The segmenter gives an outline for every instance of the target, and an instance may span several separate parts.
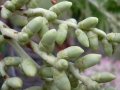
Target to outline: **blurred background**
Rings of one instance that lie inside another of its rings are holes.
[[[107,33],[114,32],[119,32],[120,34],[120,0],[67,0],[73,3],[72,8],[58,17],[58,18],[64,20],[71,18],[75,18],[78,22],[88,17],[93,16],[98,18],[99,20],[98,25],[97,23],[96,28],[98,28],[102,30]],[[117,89],[119,89],[120,87],[120,48],[119,44],[115,52],[111,58],[107,57],[103,50],[103,48],[101,44],[101,42],[99,42],[99,47],[97,51],[95,52],[90,49],[91,48],[87,48],[83,47],[80,43],[79,44],[73,32],[75,31],[73,30],[69,30],[68,37],[62,45],[60,46],[56,44],[56,46],[54,52],[55,56],[58,51],[63,49],[69,46],[73,45],[77,45],[81,47],[85,50],[85,54],[84,52],[83,56],[90,53],[97,53],[102,54],[103,57],[100,63],[99,64],[84,71],[83,70],[83,74],[89,75],[94,73],[96,72],[107,71],[112,73],[116,75],[117,77],[115,80],[106,84],[109,85],[113,86]],[[22,16],[14,15],[7,19],[2,19],[0,16],[0,20],[1,20],[7,24],[7,25],[16,30],[20,31],[27,23],[27,18]],[[20,76],[23,80],[25,83],[23,88],[29,87],[31,85],[41,85],[42,83],[42,82],[37,75],[34,79],[33,77],[33,79],[25,77],[22,77],[18,69],[19,68],[10,67],[8,71],[8,73],[11,77],[16,76]],[[17,54],[15,50],[8,44],[4,44],[6,45],[0,45],[0,51],[3,57],[10,56],[17,56]],[[27,48],[23,47],[24,50],[40,65],[44,64],[43,63],[40,59],[40,57]],[[42,8],[49,9],[52,5],[51,0],[41,0],[39,7]],[[40,39],[39,39],[37,35],[36,35],[31,39],[33,40],[37,43],[38,43]],[[53,24],[50,24],[50,28],[56,28],[58,27]],[[4,5],[2,4],[7,0],[0,0],[0,5]],[[57,0],[57,3],[62,1],[66,1],[64,0]],[[0,82],[1,84],[3,83],[3,79],[1,78]]]

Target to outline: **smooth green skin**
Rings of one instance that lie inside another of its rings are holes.
[[[7,85],[6,84],[5,82],[4,82],[1,88],[1,90],[11,90],[11,88]]]
[[[1,9],[1,17],[5,19],[9,18],[12,14],[12,12],[4,7]]]
[[[68,61],[64,59],[60,59],[56,62],[55,66],[57,70],[58,69],[60,71],[66,70],[68,67]]]
[[[34,86],[30,87],[23,90],[44,90],[43,87],[39,86]]]
[[[17,66],[21,63],[22,59],[18,57],[5,57],[4,60],[6,65],[9,66]]]
[[[115,42],[112,43],[113,53],[111,54],[114,54],[117,48],[118,44],[119,43],[113,43]]]
[[[23,82],[20,78],[16,77],[12,77],[12,78],[7,79],[6,84],[11,87],[15,89],[19,89],[22,88]]]
[[[15,9],[15,5],[10,1],[6,1],[4,4],[5,8],[11,11],[12,13]]]
[[[111,43],[109,42],[108,41],[105,37],[103,40],[102,38],[102,43],[104,51],[105,52],[107,56],[111,57],[113,52],[113,48]]]
[[[97,73],[90,75],[90,78],[93,80],[98,82],[99,83],[104,83],[109,82],[115,79],[115,76],[112,74],[108,72],[100,72],[102,73]]]
[[[45,25],[44,24],[39,32],[38,30],[38,35],[41,39],[43,36],[49,29],[46,25]]]
[[[56,31],[57,30],[53,29],[51,30],[50,30],[44,34],[44,35],[41,40],[39,44],[39,49],[48,53],[51,53],[54,49],[55,44],[54,44],[56,37]],[[49,38],[49,39],[48,40],[48,38]]]
[[[26,4],[29,0],[13,0],[11,1],[15,6],[16,11],[18,9],[19,9]]]
[[[68,30],[68,26],[65,24],[60,24],[58,29],[57,32],[56,40],[57,44],[61,45],[61,43],[62,45],[65,40],[67,36],[68,31],[66,30]]]
[[[57,53],[57,58],[60,59],[64,59],[69,60],[74,59],[80,56],[84,51],[81,47],[77,46],[71,46],[67,48],[62,50]]]
[[[53,76],[54,82],[58,89],[61,90],[71,90],[71,87],[68,77],[67,77],[65,72],[63,71],[58,71],[57,69],[53,68],[53,69],[52,73],[53,71]]]
[[[39,16],[40,17],[37,17],[31,20],[22,30],[22,32],[24,32],[28,34],[29,38],[30,38],[35,34],[42,28],[43,22],[43,18]]]
[[[41,0],[30,0],[26,3],[26,7],[29,8],[34,8],[38,7],[39,4]]]
[[[0,35],[0,45],[4,44],[6,41],[3,36],[4,35]]]
[[[89,47],[89,41],[87,36],[85,32],[80,29],[76,29],[78,30],[75,30],[75,34],[80,44],[81,43],[83,46],[88,47]]]
[[[86,55],[79,59],[75,61],[75,66],[79,68],[80,70],[88,68],[95,65],[95,64],[99,63],[100,60],[102,56],[99,54],[90,54]]]
[[[43,45],[40,41],[39,46],[39,48],[40,50],[48,53],[48,54],[53,52],[55,44],[56,43],[52,43],[54,44],[49,46],[48,44],[47,46]]]
[[[29,58],[27,58],[23,60],[21,64],[22,66],[22,68],[25,74],[30,77],[34,77],[37,73],[37,68],[33,61]]]
[[[49,83],[49,89],[47,90],[59,90],[56,86],[54,82],[53,81]]]
[[[51,30],[50,30],[44,34],[44,35],[40,42],[45,48],[49,47],[54,44],[56,37],[56,31],[57,30],[53,29]],[[48,40],[48,38],[49,38],[49,39]]]
[[[108,41],[117,42],[115,43],[120,43],[120,33],[109,33],[109,35],[108,33],[106,37]]]
[[[25,77],[27,76],[23,70],[22,66],[23,65],[19,64],[19,68],[22,75]]]
[[[18,43],[27,43],[29,40],[29,35],[27,33],[23,32],[19,32],[16,37]]]
[[[87,32],[87,34],[89,41],[90,48],[94,51],[97,51],[99,43],[98,38],[98,36],[96,34],[91,31]]]
[[[76,88],[79,84],[79,80],[73,75],[74,74],[68,73],[67,77],[68,75],[68,77],[72,88]]]
[[[98,22],[98,18],[94,17],[89,17],[85,19],[84,20],[78,23],[78,27],[83,30],[89,30],[89,29],[94,27]]]
[[[77,79],[74,81],[70,81],[70,83],[72,88],[76,88],[79,84],[79,80]]]
[[[71,23],[77,24],[77,23],[76,19],[72,18],[65,20],[71,22],[73,22]]]
[[[40,69],[38,71],[39,76],[43,78],[52,78],[53,76],[54,75],[50,72],[52,72],[52,68],[51,67],[44,66],[40,67]]]
[[[45,18],[49,21],[53,21],[58,18],[57,17],[57,16],[55,12],[50,11],[46,11],[44,15]],[[49,13],[48,14],[48,12],[49,12]]]
[[[69,72],[68,75],[67,75],[70,81],[75,81],[77,79],[74,75]]]
[[[64,12],[69,9],[72,5],[72,3],[67,1],[64,1],[60,2],[51,7],[49,10],[54,12],[58,15],[62,14]]]

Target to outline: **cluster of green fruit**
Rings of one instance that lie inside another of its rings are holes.
[[[25,16],[28,18],[28,22],[29,22],[26,26],[22,28],[21,32],[19,32],[15,30],[10,28],[5,24],[1,21],[0,22],[0,30],[2,34],[1,36],[0,34],[0,45],[6,43],[6,42],[10,43],[20,56],[21,57],[5,57],[4,59],[0,59],[0,73],[5,80],[5,81],[1,89],[2,90],[18,90],[22,87],[23,83],[21,79],[17,77],[9,77],[6,72],[7,68],[10,66],[15,66],[19,67],[21,72],[24,76],[33,77],[34,77],[37,73],[44,82],[43,86],[33,86],[29,88],[25,89],[26,90],[116,90],[110,86],[108,87],[100,85],[100,83],[105,83],[115,79],[115,76],[108,72],[102,72],[90,75],[91,76],[86,76],[79,73],[83,70],[88,68],[96,64],[98,64],[102,56],[99,54],[89,54],[84,56],[80,58],[79,57],[84,51],[81,47],[77,46],[71,46],[58,52],[56,56],[52,55],[52,51],[53,51],[55,46],[55,42],[59,44],[60,45],[64,42],[67,36],[68,29],[72,27],[73,28],[75,29],[75,33],[78,40],[83,46],[88,47],[89,47],[94,50],[97,50],[98,46],[98,41],[102,41],[105,53],[109,56],[111,56],[115,50],[115,49],[117,45],[120,41],[120,37],[119,33],[110,33],[106,35],[106,33],[94,27],[98,22],[98,19],[95,17],[89,17],[82,21],[77,24],[77,21],[74,19],[69,19],[65,21],[61,20],[57,20],[57,16],[61,14],[71,7],[72,3],[67,1],[65,1],[58,3],[54,5],[48,10],[41,8],[37,8],[37,4],[40,0],[13,0],[9,1],[6,1],[1,11],[1,16],[4,18],[9,18],[12,14],[13,13]],[[44,62],[44,66],[40,66],[19,46],[26,46],[41,57]],[[40,40],[39,44],[36,43],[30,39],[32,36],[36,34],[37,33],[41,40]],[[49,27],[49,23],[59,24],[58,29],[58,30],[53,29],[49,30],[48,25]],[[25,5],[27,9],[22,9],[20,8]],[[70,62],[70,60],[74,60],[74,62]]]

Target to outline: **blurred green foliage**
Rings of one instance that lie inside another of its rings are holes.
[[[111,32],[120,32],[119,30],[120,26],[120,0],[69,0],[67,1],[71,1],[73,4],[71,8],[72,13],[74,18],[75,18],[79,21],[82,20],[87,17],[92,16],[98,17],[99,21],[98,26],[97,24],[97,28],[99,28],[105,31],[106,33]]]

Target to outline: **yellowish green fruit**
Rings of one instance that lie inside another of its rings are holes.
[[[88,30],[87,34],[89,41],[89,45],[92,50],[96,51],[98,48],[99,43],[97,34],[93,33],[95,32],[89,31]]]
[[[65,24],[60,24],[58,28],[57,33],[56,40],[57,44],[61,45],[65,40],[67,36],[67,31],[68,33],[67,29],[68,31],[68,26]]]
[[[89,30],[89,29],[94,27],[98,22],[98,18],[94,17],[89,17],[87,18],[82,21],[78,23],[78,27],[81,29],[85,30]]]
[[[57,53],[57,58],[60,59],[64,59],[69,60],[77,58],[84,52],[84,50],[78,46],[71,46],[67,48],[62,50]]]
[[[107,56],[111,57],[113,52],[112,42],[111,44],[105,37],[103,40],[102,38],[102,43],[104,51],[105,52]]]
[[[83,46],[88,47],[89,47],[89,41],[87,36],[85,32],[80,29],[76,29],[78,30],[75,30],[75,34],[80,44],[81,43]]]
[[[18,89],[22,88],[23,82],[20,78],[16,77],[12,77],[12,78],[7,79],[6,84],[14,89]]]
[[[101,73],[97,73],[90,75],[90,77],[91,79],[99,83],[102,83],[109,82],[115,79],[115,76],[112,74],[108,72],[99,72]]]
[[[83,56],[83,57],[78,59],[78,60],[75,61],[75,66],[79,68],[80,70],[88,68],[97,64],[98,64],[102,56],[99,54],[90,54]]]
[[[4,3],[4,7],[12,12],[15,10],[15,6],[11,1],[7,1]]]
[[[29,58],[27,58],[23,60],[21,64],[22,66],[22,68],[25,74],[30,77],[34,77],[35,76],[37,72],[37,68],[33,61]]]
[[[54,12],[58,15],[59,15],[69,9],[72,5],[72,3],[67,1],[63,1],[61,2],[60,2],[51,7],[49,10]]]

